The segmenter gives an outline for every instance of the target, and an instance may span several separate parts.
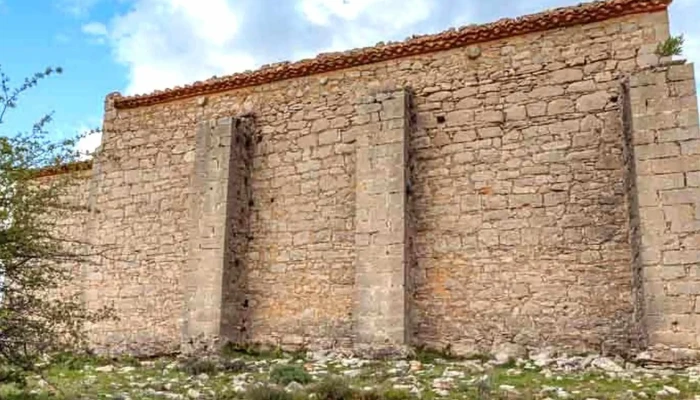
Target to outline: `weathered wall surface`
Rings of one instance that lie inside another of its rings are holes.
[[[406,291],[410,265],[408,243],[407,221],[408,217],[407,178],[408,140],[411,126],[410,109],[410,95],[403,90],[367,97],[357,108],[357,116],[368,116],[377,122],[366,124],[356,137],[355,250],[356,255],[355,272],[355,286],[356,306],[354,311],[356,342],[381,347],[389,346],[393,347],[406,345],[410,328]]]
[[[94,198],[92,171],[81,170],[66,174],[53,175],[40,178],[38,182],[55,188],[60,195],[61,209],[56,209],[54,214],[46,217],[53,219],[47,223],[57,228],[55,234],[63,240],[63,250],[72,254],[72,260],[61,265],[67,269],[69,280],[61,283],[59,287],[50,291],[49,296],[54,296],[66,299],[71,298],[80,302],[84,296],[83,275],[87,262],[99,262],[95,257],[100,250],[90,245],[89,227],[91,218],[90,211],[91,202]]]
[[[630,139],[635,169],[639,225],[639,230],[636,250],[639,254],[638,265],[640,269],[643,306],[641,318],[649,345],[662,344],[679,347],[700,347],[700,208],[700,135],[693,64],[677,64],[649,69],[633,76],[625,83],[626,125],[631,132]]]
[[[117,110],[107,98],[103,152],[120,160],[104,160],[96,165],[98,210],[93,238],[117,248],[101,267],[85,273],[86,298],[91,306],[114,302],[123,321],[98,326],[93,333],[97,343],[144,352],[173,350],[179,346],[186,300],[181,288],[205,283],[190,281],[191,235],[195,221],[190,206],[198,194],[191,189],[196,175],[197,123],[252,113],[251,161],[238,169],[242,179],[229,177],[228,188],[246,208],[226,213],[239,223],[231,228],[230,252],[219,288],[226,287],[222,323],[229,337],[274,344],[325,346],[352,344],[358,332],[358,289],[372,282],[361,282],[357,211],[367,206],[359,196],[368,171],[357,159],[362,136],[382,123],[382,110],[362,98],[405,88],[411,92],[410,129],[407,133],[405,247],[410,250],[401,265],[407,272],[407,336],[412,342],[464,352],[489,350],[495,344],[512,341],[530,345],[554,344],[578,350],[627,350],[635,340],[629,332],[634,323],[632,256],[628,239],[628,204],[625,194],[620,78],[657,62],[656,45],[668,37],[667,13],[655,12],[480,44],[479,56],[472,47],[429,54],[163,104]]]
[[[462,57],[438,59],[422,67],[435,72],[435,79],[416,87],[417,127],[413,137],[416,224],[415,315],[414,325],[416,340],[438,346],[450,345],[459,352],[488,349],[492,342],[555,343],[590,349],[621,350],[627,347],[633,306],[626,209],[623,183],[622,136],[618,102],[619,78],[657,60],[653,53],[656,43],[668,37],[666,15],[662,13],[536,35],[530,35],[484,46],[482,57],[471,62]]]

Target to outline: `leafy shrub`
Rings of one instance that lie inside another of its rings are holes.
[[[306,384],[311,382],[311,376],[300,366],[289,364],[284,364],[273,367],[270,373],[270,379],[274,382],[282,385],[286,385],[292,382],[296,382],[302,384]]]
[[[26,379],[27,375],[26,371],[11,365],[0,365],[0,384],[15,384],[21,387],[24,387],[26,383]]]
[[[293,395],[278,387],[265,385],[266,386],[257,386],[250,389],[246,392],[246,398],[249,400],[293,400]]]
[[[683,35],[678,35],[680,36],[670,37],[666,40],[658,45],[656,51],[656,55],[668,57],[676,55],[677,56],[682,54],[683,49],[684,39]]]
[[[316,395],[316,399],[321,400],[351,400],[359,397],[357,393],[350,388],[348,384],[344,379],[337,377],[327,377],[312,388],[312,392]]]

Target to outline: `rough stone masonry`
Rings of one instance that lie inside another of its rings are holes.
[[[379,45],[260,69],[141,96],[107,95],[101,152],[92,165],[88,197],[93,209],[81,231],[94,244],[112,249],[98,265],[81,268],[75,279],[89,308],[113,304],[121,320],[89,327],[94,347],[103,351],[155,354],[215,341],[315,348],[394,348],[426,346],[462,354],[487,352],[507,342],[531,348],[551,346],[571,351],[599,351],[626,354],[658,346],[700,350],[700,138],[693,66],[656,55],[657,46],[669,38],[668,0],[609,0]]]

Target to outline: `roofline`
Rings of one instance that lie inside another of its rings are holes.
[[[436,34],[415,36],[402,42],[380,43],[375,46],[356,49],[344,52],[320,54],[312,59],[307,59],[292,63],[285,62],[264,66],[257,70],[244,72],[198,82],[182,87],[177,87],[144,95],[124,96],[118,93],[113,93],[107,96],[114,99],[114,107],[120,109],[133,108],[217,93],[289,79],[302,77],[406,57],[448,50],[484,42],[564,27],[593,23],[633,14],[648,13],[666,10],[673,0],[604,0],[568,7],[564,7],[511,19],[502,19],[495,22],[452,29]]]
[[[32,177],[35,179],[49,177],[66,174],[67,173],[91,170],[93,165],[93,160],[87,160],[85,161],[79,161],[73,162],[41,168],[36,170],[36,174]]]

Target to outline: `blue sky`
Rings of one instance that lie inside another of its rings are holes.
[[[58,135],[72,134],[101,124],[104,95],[114,90],[127,94],[142,93],[258,67],[265,63],[309,57],[321,52],[342,50],[389,40],[399,40],[416,33],[432,33],[454,26],[488,22],[504,17],[511,17],[555,7],[577,4],[580,0],[379,0],[0,0],[0,65],[16,83],[47,66],[61,66],[65,73],[47,80],[23,96],[19,108],[7,116],[1,133],[9,134],[30,128],[33,122],[47,112],[55,111],[52,129]],[[671,8],[672,32],[686,35],[685,57],[700,65],[700,26],[696,20],[700,13],[700,0],[675,0]],[[82,144],[91,149],[100,140],[96,136]]]

